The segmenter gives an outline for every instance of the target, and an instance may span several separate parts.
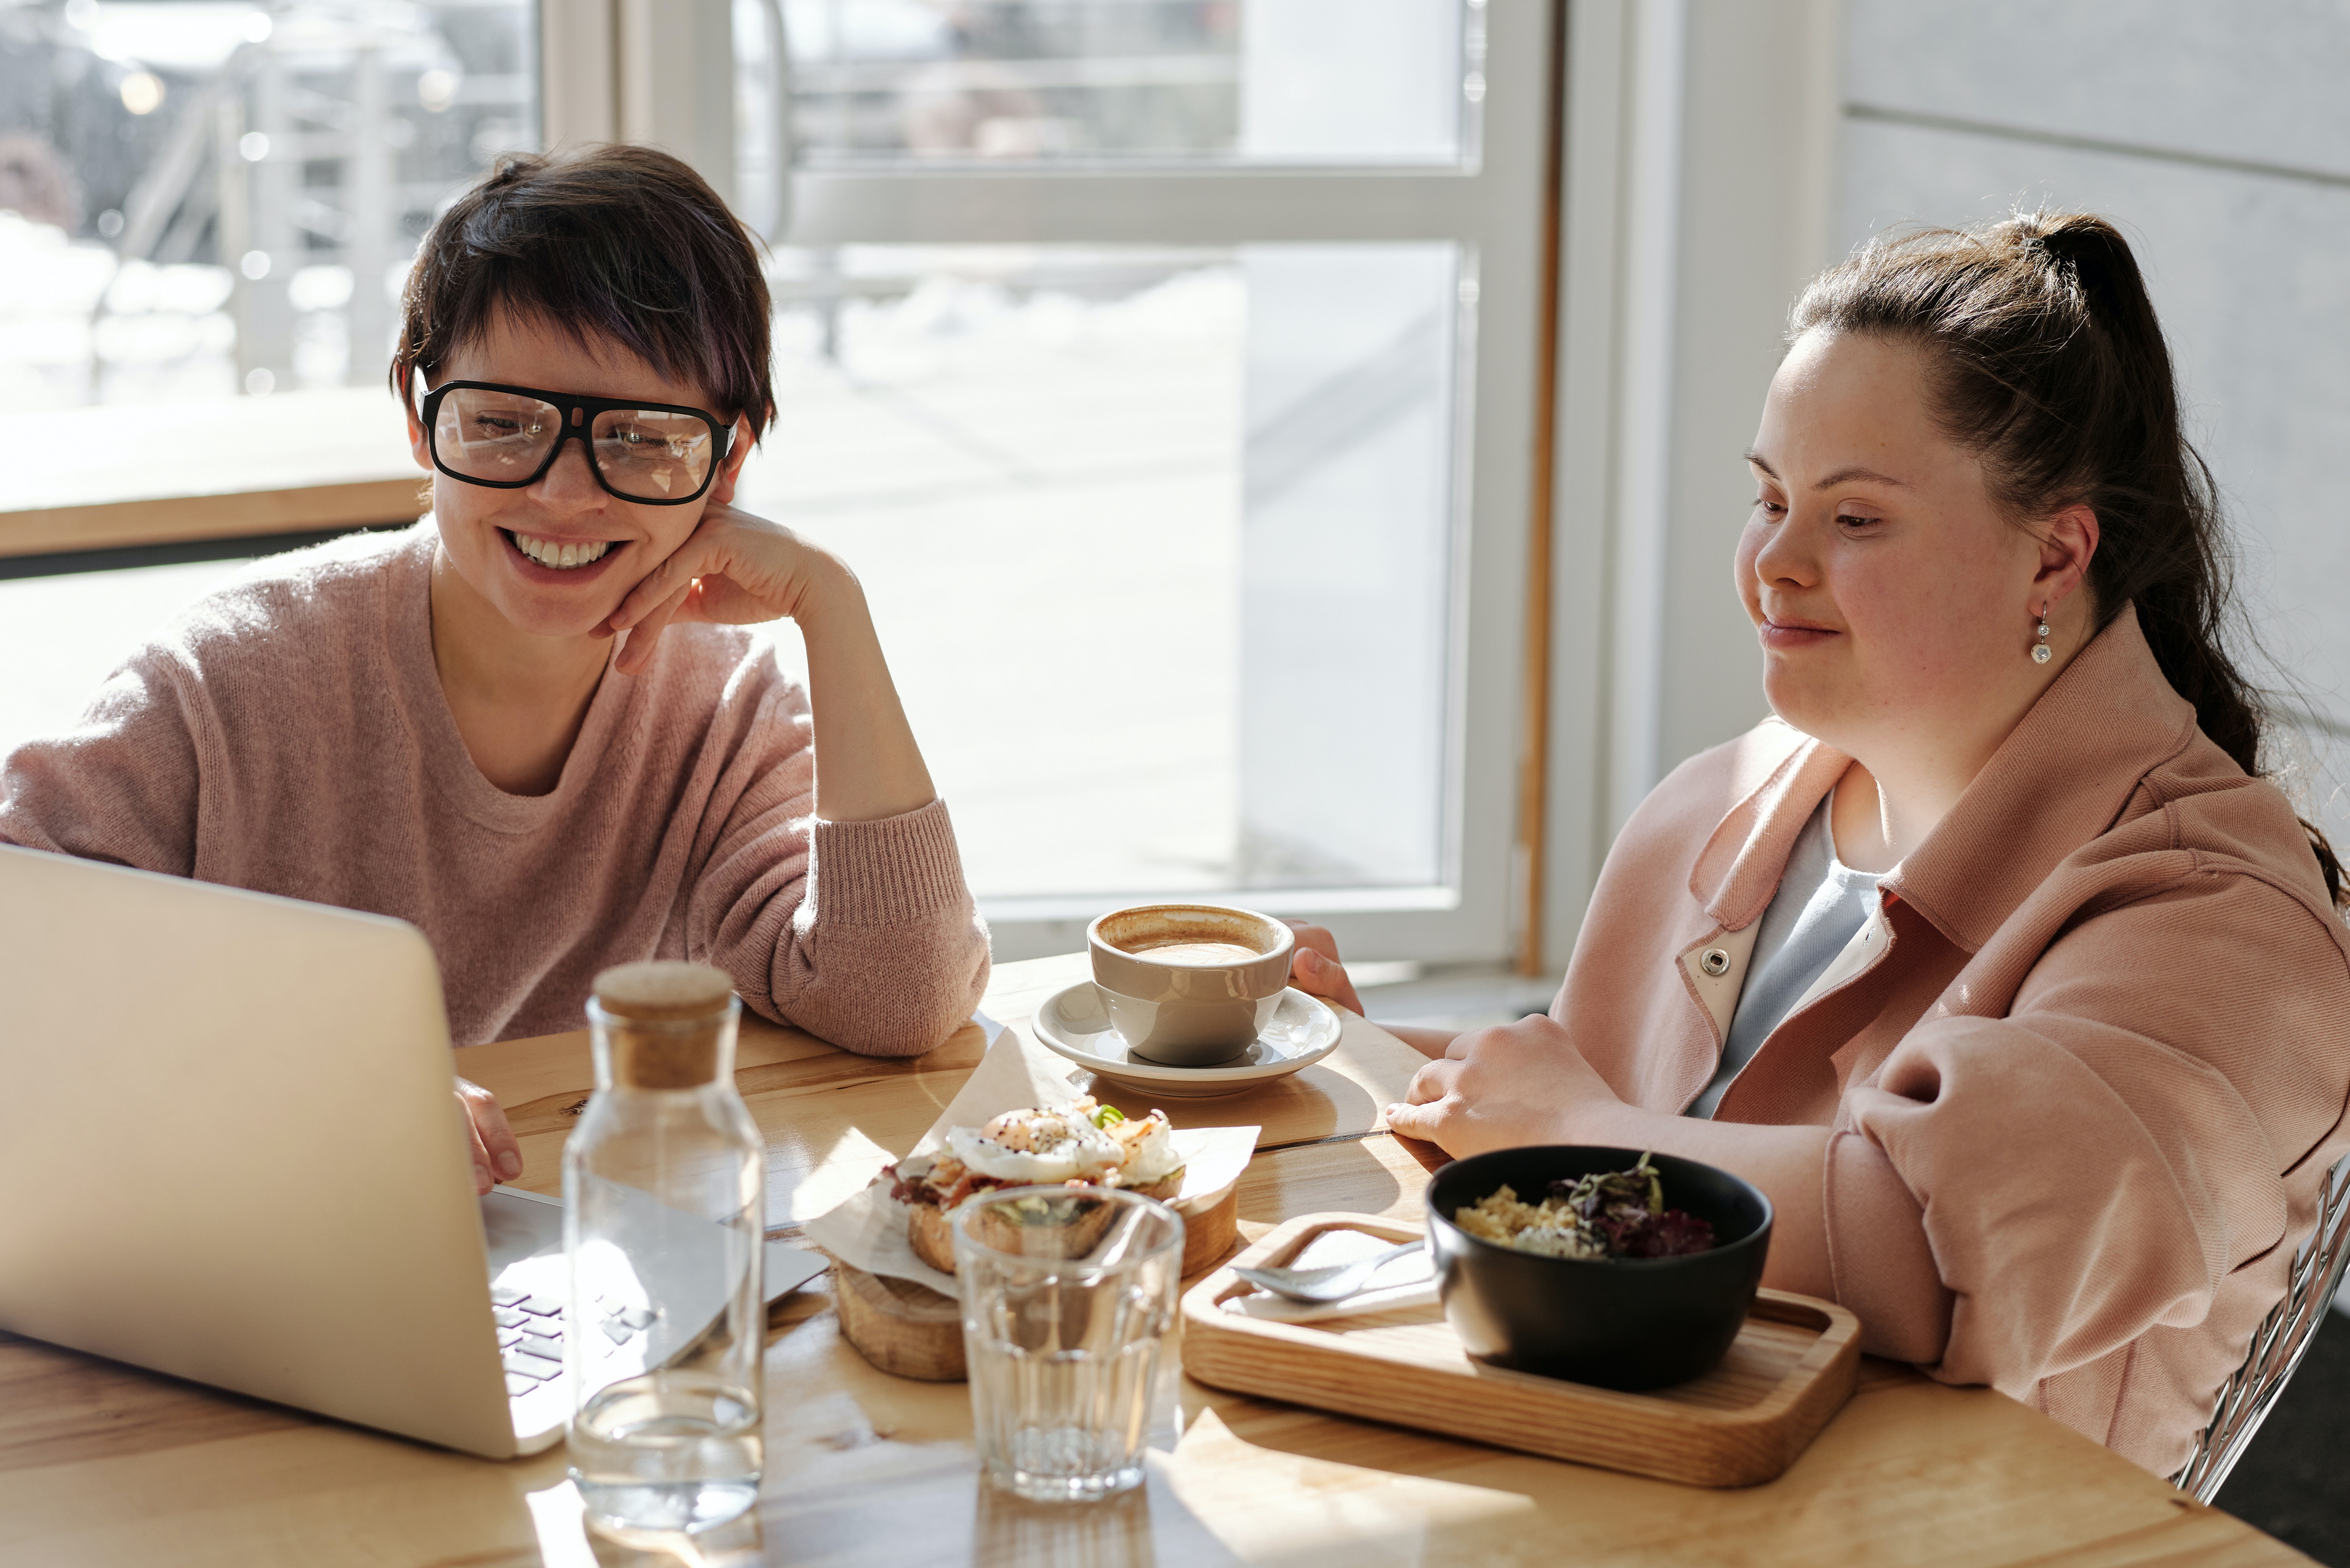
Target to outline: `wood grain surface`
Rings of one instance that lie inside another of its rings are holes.
[[[403,477],[209,495],[193,495],[0,512],[0,557],[297,534],[337,528],[356,528],[411,521],[420,513],[418,479]]]
[[[958,1300],[914,1282],[874,1274],[835,1259],[831,1272],[841,1336],[879,1370],[923,1381],[961,1382],[968,1376]]]
[[[0,504],[0,556],[277,535],[411,521],[430,504],[420,498],[425,475],[408,451],[401,405],[380,386],[293,391],[265,397],[213,399],[188,403],[59,408],[13,414],[11,433],[18,452],[40,453],[38,463],[19,464]]]
[[[0,1563],[41,1566],[421,1564],[445,1568],[702,1563],[1075,1565],[1277,1563],[1299,1568],[1503,1563],[1804,1565],[1859,1563],[1979,1568],[2062,1563],[2129,1568],[2192,1563],[2243,1568],[2308,1561],[1999,1393],[1942,1386],[1901,1367],[1865,1360],[1855,1397],[1782,1477],[1760,1487],[1706,1491],[1185,1385],[1185,1433],[1171,1451],[1152,1454],[1148,1486],[1103,1507],[1052,1508],[1016,1502],[979,1482],[966,1387],[888,1376],[842,1344],[828,1279],[772,1310],[765,1374],[766,1478],[756,1511],[681,1552],[639,1551],[585,1534],[561,1450],[501,1464],[448,1453],[26,1341],[0,1337]],[[920,1136],[977,1057],[966,1039],[915,1063],[867,1061],[780,1031],[744,1039],[743,1068],[783,1192],[797,1199],[860,1179]],[[1377,1129],[1377,1108],[1397,1096],[1418,1057],[1380,1031],[1354,1028],[1334,1075],[1284,1103],[1240,1187],[1241,1231],[1256,1239],[1293,1216],[1321,1209],[1416,1218],[1432,1152]],[[551,1187],[579,1048],[567,1037],[474,1048],[462,1065],[535,1117],[528,1182]],[[1072,972],[1059,961],[1002,967],[984,1006],[1009,1023]],[[1226,1121],[1228,1101],[1192,1107]]]
[[[1647,1476],[1710,1487],[1747,1486],[1780,1476],[1851,1396],[1858,1364],[1857,1321],[1840,1306],[1780,1292],[1763,1291],[1721,1364],[1701,1378],[1648,1393],[1621,1393],[1485,1366],[1469,1358],[1434,1301],[1299,1324],[1261,1319],[1222,1311],[1222,1303],[1253,1290],[1232,1272],[1238,1267],[1285,1266],[1316,1238],[1332,1231],[1357,1231],[1392,1242],[1421,1236],[1420,1223],[1330,1212],[1294,1218],[1186,1293],[1183,1360],[1187,1374],[1214,1386]]]
[[[805,1222],[869,1182],[882,1167],[907,1153],[946,1107],[985,1051],[986,1031],[973,1022],[927,1055],[874,1059],[844,1053],[810,1035],[745,1016],[739,1034],[736,1082],[768,1144],[769,1234],[788,1239]],[[1177,1127],[1259,1125],[1258,1151],[1361,1139],[1380,1127],[1384,1106],[1397,1098],[1424,1058],[1384,1031],[1349,1014],[1338,1049],[1319,1064],[1239,1095],[1169,1101],[1160,1106]],[[466,1049],[458,1053],[458,1071],[496,1094],[521,1144],[526,1168],[513,1185],[552,1193],[560,1188],[559,1152],[594,1084],[587,1031]],[[1009,965],[989,989],[984,1012],[1022,1031],[1044,997],[1089,972],[1082,954]]]

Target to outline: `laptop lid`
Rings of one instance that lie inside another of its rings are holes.
[[[516,1451],[487,1291],[484,1240],[434,955],[421,931],[390,919],[0,845],[0,1328],[492,1458]]]

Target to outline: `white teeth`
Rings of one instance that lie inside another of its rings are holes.
[[[611,548],[610,541],[572,542],[561,543],[518,533],[512,535],[522,553],[542,565],[556,569],[568,569],[590,564],[598,559]]]

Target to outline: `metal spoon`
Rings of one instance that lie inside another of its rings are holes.
[[[1359,1293],[1380,1266],[1394,1259],[1423,1249],[1424,1240],[1416,1240],[1398,1244],[1351,1262],[1313,1269],[1271,1268],[1235,1269],[1237,1278],[1289,1299],[1310,1303],[1333,1303]]]

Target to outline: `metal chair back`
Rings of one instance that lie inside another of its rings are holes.
[[[2206,1504],[2211,1503],[2296,1369],[2317,1329],[2323,1324],[2350,1260],[2350,1154],[2330,1167],[2324,1182],[2318,1226],[2295,1251],[2287,1293],[2255,1333],[2246,1359],[2223,1386],[2213,1415],[2187,1464],[2171,1478],[2172,1484]]]

